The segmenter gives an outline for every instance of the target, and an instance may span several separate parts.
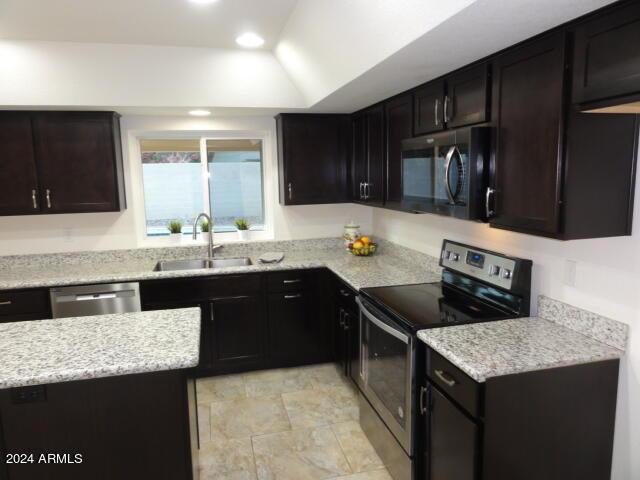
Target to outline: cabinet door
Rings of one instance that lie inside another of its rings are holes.
[[[444,81],[438,80],[421,87],[414,92],[414,135],[420,135],[445,129],[443,112],[444,110],[444,91],[445,93]]]
[[[279,145],[280,190],[280,202],[285,205],[317,204],[346,202],[348,198],[347,183],[347,170],[349,139],[347,115],[307,114],[281,114],[277,120]]]
[[[334,326],[335,348],[335,359],[343,375],[348,376],[348,346],[345,326],[346,312],[342,306],[338,306],[337,309]]]
[[[352,199],[357,202],[364,202],[364,185],[367,181],[368,169],[366,142],[366,119],[363,113],[352,116],[352,150],[351,169]]]
[[[424,417],[427,423],[428,451],[426,456],[429,475],[429,480],[477,480],[479,469],[478,461],[479,451],[479,427],[434,387],[430,385],[429,389],[430,401],[430,413]]]
[[[326,324],[318,314],[316,296],[311,292],[299,292],[295,293],[286,293],[270,294],[268,299],[270,351],[271,357],[277,360],[282,364],[292,364],[311,363],[326,356],[327,340]]]
[[[495,217],[491,219],[491,225],[514,230],[553,236],[558,233],[561,192],[561,168],[563,155],[562,122],[565,66],[564,50],[565,38],[563,34],[556,34],[531,43],[497,58],[494,64],[495,85],[494,96],[494,111],[496,116],[495,187]]]
[[[489,84],[488,79],[488,66],[484,64],[460,72],[447,78],[447,95],[448,99],[445,112],[445,120],[449,128],[454,128],[472,124],[484,122],[488,120],[488,88]]]
[[[359,333],[359,316],[357,311],[353,310],[345,310],[344,315],[344,322],[346,333],[346,347],[345,351],[346,355],[346,366],[347,376],[357,383],[359,372],[359,348],[360,344]]]
[[[63,213],[116,211],[122,207],[119,195],[121,171],[120,148],[120,137],[114,133],[114,113],[61,112],[39,112],[34,117],[34,132],[37,162],[40,181],[40,198],[43,213]]]
[[[385,104],[385,123],[386,145],[386,196],[385,201],[386,205],[390,207],[399,208],[402,198],[402,147],[401,143],[403,139],[412,137],[413,129],[413,99],[411,95],[405,95],[405,96],[397,98]]]
[[[582,24],[575,30],[573,89],[573,102],[581,103],[632,94],[640,94],[640,29],[640,4],[634,2],[623,8],[614,10],[610,13],[598,16],[592,20]]]
[[[1,112],[0,117],[0,146],[2,158],[0,165],[0,215],[21,215],[37,213],[41,210],[38,197],[38,186],[34,153],[31,119],[27,113],[11,112]]]
[[[365,193],[365,199],[368,204],[383,205],[384,201],[385,175],[384,125],[384,108],[381,104],[366,111],[367,127],[367,154],[368,170],[367,183]]]
[[[258,362],[264,358],[264,343],[266,322],[264,316],[263,298],[254,294],[253,296],[240,296],[215,299],[210,302],[209,319],[210,325],[208,338],[210,343],[211,361],[213,368],[219,370],[232,365],[243,365]]]

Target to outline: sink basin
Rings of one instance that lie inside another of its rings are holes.
[[[154,271],[166,271],[185,270],[211,268],[216,268],[236,266],[247,266],[252,264],[251,259],[247,257],[242,257],[238,258],[214,258],[213,260],[205,259],[197,259],[175,260],[159,261],[155,266]]]

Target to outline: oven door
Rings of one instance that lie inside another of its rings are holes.
[[[412,419],[414,410],[413,393],[413,375],[415,367],[415,338],[400,327],[390,318],[382,313],[365,300],[357,299],[360,309],[360,369],[358,382],[362,391],[387,427],[393,434],[408,455],[413,455],[412,429]]]

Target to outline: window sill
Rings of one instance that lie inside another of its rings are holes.
[[[173,247],[204,246],[208,244],[208,239],[207,234],[198,233],[197,239],[193,240],[191,234],[185,234],[179,243],[172,243],[169,236],[144,236],[141,241],[139,246],[143,248],[154,247]],[[243,243],[247,243],[263,241],[275,240],[273,233],[265,230],[263,231],[249,231],[249,240],[240,240],[236,232],[230,232],[214,233],[214,244]]]

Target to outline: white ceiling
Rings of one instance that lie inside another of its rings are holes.
[[[253,31],[265,39],[264,49],[272,49],[298,0],[220,0],[207,4],[200,4],[186,0],[0,0],[0,38],[6,39],[160,45],[226,48],[239,48],[235,43],[235,37],[246,31]]]

